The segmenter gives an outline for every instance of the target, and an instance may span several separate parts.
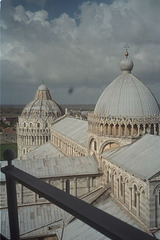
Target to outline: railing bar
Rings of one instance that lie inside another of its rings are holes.
[[[2,173],[14,178],[18,182],[35,192],[66,211],[73,215],[92,227],[101,232],[101,233],[114,240],[136,240],[134,239],[149,240],[154,239],[152,236],[140,230],[135,228],[128,224],[123,222],[120,220],[85,202],[71,195],[66,193],[59,189],[53,186],[48,184],[41,180],[21,170],[14,167],[6,167],[2,169]]]

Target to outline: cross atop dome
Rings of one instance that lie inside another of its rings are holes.
[[[129,53],[128,54],[129,45],[127,44],[123,47],[126,49],[125,56],[128,57]]]

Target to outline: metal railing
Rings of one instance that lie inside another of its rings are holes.
[[[118,219],[87,203],[49,184],[17,168],[12,165],[11,161],[8,161],[8,165],[0,170],[6,175],[7,196],[8,206],[9,223],[10,229],[10,235],[12,240],[20,240],[19,231],[18,214],[17,205],[16,182],[21,184],[43,197],[51,202],[74,216],[82,221],[100,232],[111,239],[116,240],[151,240],[156,239],[148,234],[139,230],[124,222]]]

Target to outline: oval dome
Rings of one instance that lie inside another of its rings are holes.
[[[37,119],[40,118],[44,120],[51,117],[54,118],[56,118],[62,115],[62,109],[56,102],[52,100],[50,93],[47,87],[43,84],[39,86],[35,96],[34,100],[27,104],[23,110],[21,116],[27,118],[33,117]]]
[[[121,62],[121,66],[122,74],[119,76],[112,82],[108,86],[103,92],[98,101],[95,107],[94,113],[103,116],[112,116],[131,117],[150,116],[159,115],[160,111],[159,110],[158,102],[157,101],[151,92],[143,83],[130,73],[126,73],[131,70],[133,66],[131,61],[127,60]]]

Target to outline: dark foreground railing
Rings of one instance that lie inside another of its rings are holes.
[[[83,201],[53,186],[48,184],[41,180],[11,165],[10,161],[8,165],[0,170],[6,175],[7,194],[9,219],[11,240],[20,240],[19,233],[18,214],[17,207],[17,203],[16,186],[15,181],[23,185],[58,206],[76,217],[100,232],[106,236],[114,240],[151,240],[155,239],[150,235],[135,228],[129,225],[106,213],[99,209],[94,207]]]

